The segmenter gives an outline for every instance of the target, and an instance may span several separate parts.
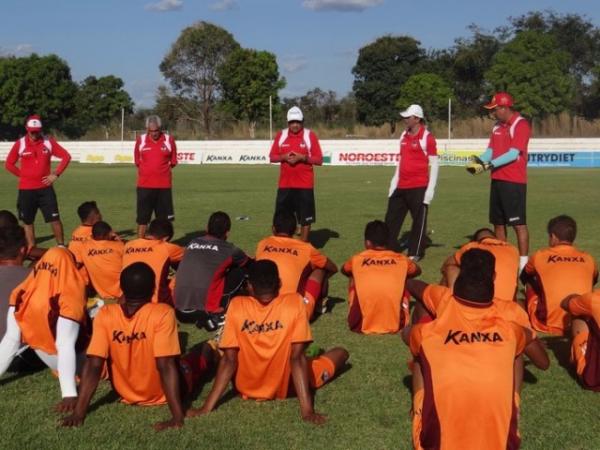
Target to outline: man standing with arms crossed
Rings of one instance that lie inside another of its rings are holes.
[[[62,223],[60,219],[57,200],[53,184],[68,166],[71,158],[70,154],[51,137],[42,135],[42,123],[39,115],[33,115],[27,118],[26,125],[27,135],[15,142],[8,155],[5,164],[6,169],[19,178],[19,190],[17,204],[18,216],[24,224],[26,238],[28,249],[35,247],[35,238],[34,223],[37,210],[41,209],[46,223],[50,223],[54,235],[58,245],[64,245],[64,235]],[[55,170],[51,172],[51,160],[53,156],[60,159],[60,163]],[[19,161],[19,168],[15,165]]]
[[[282,211],[287,211],[294,214],[301,227],[301,240],[308,242],[311,225],[316,220],[314,193],[314,165],[322,165],[323,159],[321,148],[316,134],[310,130],[303,127],[303,114],[299,107],[294,106],[287,113],[288,128],[278,132],[271,147],[270,158],[270,163],[281,163],[279,182],[276,203],[275,215]]]
[[[135,163],[138,168],[137,195],[137,213],[138,237],[143,238],[154,211],[155,218],[161,219],[174,220],[174,212],[172,196],[172,168],[177,165],[177,152],[174,138],[161,130],[161,118],[155,115],[146,118],[146,126],[147,132],[139,137],[136,141],[134,152]]]
[[[491,111],[497,122],[493,129],[487,149],[480,157],[473,156],[466,170],[473,174],[478,174],[488,170],[492,170],[489,212],[489,220],[494,225],[496,237],[503,241],[507,240],[506,226],[514,227],[516,233],[520,257],[520,271],[524,268],[528,261],[529,241],[529,235],[526,223],[526,201],[527,179],[528,145],[531,133],[530,125],[520,114],[513,109],[514,100],[509,93],[499,92],[493,96],[491,101],[483,107]]]

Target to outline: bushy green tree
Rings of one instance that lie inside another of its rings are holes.
[[[430,73],[422,73],[420,74],[412,75],[401,88],[399,97],[397,101],[397,107],[400,109],[405,109],[411,104],[418,104],[423,107],[426,117],[430,118],[443,119],[447,117],[448,101],[454,98],[452,90],[444,80],[438,75]]]

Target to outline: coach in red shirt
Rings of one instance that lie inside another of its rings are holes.
[[[70,154],[51,137],[42,134],[42,123],[39,115],[31,115],[26,122],[26,135],[14,143],[5,162],[6,169],[19,178],[19,188],[17,206],[19,217],[24,224],[27,244],[29,249],[35,247],[35,236],[34,223],[37,210],[41,210],[47,224],[49,222],[58,245],[64,245],[64,236],[62,223],[60,218],[57,200],[53,185],[67,167],[71,159]],[[51,166],[51,157],[61,159],[60,163],[52,173]]]
[[[404,120],[406,127],[400,138],[400,159],[390,186],[388,204],[385,221],[390,231],[391,248],[398,249],[398,236],[407,213],[410,212],[413,221],[408,244],[408,256],[418,262],[424,255],[428,206],[433,199],[439,170],[437,152],[437,145],[434,135],[426,128],[423,110],[420,105],[411,105],[408,109],[400,113]]]
[[[322,151],[316,134],[310,130],[303,127],[304,117],[299,107],[292,107],[287,114],[288,128],[278,132],[272,145],[270,153],[270,162],[275,163],[281,163],[278,189],[276,201],[276,214],[283,210],[294,214],[301,226],[301,237],[302,241],[308,241],[311,225],[316,219],[314,192],[314,165],[322,165],[323,161]]]
[[[137,213],[138,237],[144,237],[147,226],[151,219],[153,211],[156,218],[174,221],[174,212],[172,196],[172,168],[177,165],[177,152],[174,138],[168,134],[161,131],[161,118],[154,115],[146,118],[146,125],[147,133],[142,135],[136,140],[134,152],[135,163],[138,168],[137,195]]]
[[[496,236],[500,239],[506,241],[507,237],[506,227],[511,226],[515,229],[520,255],[520,266],[522,270],[528,261],[529,239],[528,229],[526,223],[526,201],[527,179],[528,145],[531,134],[530,124],[517,112],[513,108],[514,101],[510,94],[503,91],[495,94],[490,102],[484,107],[492,112],[497,121],[494,127],[486,151],[477,160],[480,165],[479,170],[470,171],[474,173],[480,173],[486,170],[491,170],[491,185],[489,211],[489,220],[494,225]]]

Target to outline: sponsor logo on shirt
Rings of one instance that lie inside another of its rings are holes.
[[[190,243],[187,248],[187,249],[192,250],[204,250],[219,251],[219,247],[217,245],[213,244],[208,244]]]
[[[152,252],[153,252],[153,248],[151,247],[130,247],[125,249],[125,254],[145,253]]]
[[[480,342],[503,342],[504,340],[498,332],[475,332],[467,333],[460,330],[455,331],[450,329],[444,343],[445,344],[452,343],[458,345],[465,343],[470,344]]]
[[[105,255],[113,253],[113,249],[107,248],[109,249],[89,249],[88,252],[87,256],[94,256]]]
[[[112,342],[130,344],[135,341],[140,341],[146,339],[146,335],[145,332],[134,332],[130,335],[126,335],[125,332],[121,331],[113,330]]]
[[[38,271],[48,271],[54,277],[58,275],[58,268],[53,264],[49,262],[44,261],[40,261],[34,268],[34,276],[37,276]]]
[[[294,256],[298,256],[298,251],[295,249],[287,247],[276,247],[272,245],[266,245],[264,249],[265,254],[266,253],[277,253],[290,254]]]
[[[368,266],[385,266],[396,265],[398,264],[396,260],[394,259],[383,259],[365,258],[362,262],[361,266],[363,267]]]
[[[88,240],[90,238],[77,236],[72,236],[71,241],[82,242],[84,242]]]
[[[580,256],[566,256],[554,255],[550,255],[547,260],[547,263],[568,262],[581,263],[585,263],[585,261],[584,257]]]
[[[261,324],[246,319],[242,326],[241,331],[250,334],[260,333],[264,333],[278,330],[284,328],[283,324],[279,320],[267,322],[259,323]]]

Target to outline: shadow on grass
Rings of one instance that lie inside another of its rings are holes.
[[[391,245],[391,249],[397,252],[402,252],[408,249],[409,245],[410,235],[410,231],[405,231],[397,241]],[[423,249],[425,250],[428,248],[443,248],[445,244],[434,243],[428,234],[426,237],[425,235],[425,240]],[[459,246],[454,248],[460,248]]]
[[[336,239],[340,238],[340,234],[336,231],[326,228],[325,229],[321,229],[310,231],[309,236],[309,242],[316,248],[321,249],[325,247],[329,240],[333,238]]]
[[[52,233],[51,235],[47,235],[39,237],[36,237],[36,244],[43,243],[54,239],[54,235]]]
[[[202,237],[206,235],[206,231],[202,230],[203,231],[196,231],[188,233],[181,237],[172,241],[172,243],[182,246],[185,246],[190,243],[190,241],[199,237]]]
[[[406,375],[405,377],[404,375],[402,382],[405,387],[409,393],[410,394],[412,395],[412,375]]]
[[[120,230],[115,233],[120,236],[122,238],[126,239],[134,237],[137,237],[137,231],[133,229],[129,228],[129,229]]]
[[[88,411],[88,415],[91,411],[92,412],[105,405],[109,404],[114,403],[120,400],[118,393],[112,389],[97,400],[90,404]]]
[[[560,366],[564,368],[568,371],[571,376],[575,376],[574,375],[573,369],[570,361],[571,347],[569,340],[566,338],[558,336],[550,336],[542,338],[542,340],[546,345],[546,346],[554,355]]]
[[[181,352],[185,354],[189,341],[189,333],[180,331],[179,333],[178,331],[178,337],[180,344]]]
[[[346,300],[342,298],[338,297],[328,297],[328,298],[325,305],[326,311],[326,313],[332,313],[334,309],[337,304],[344,303],[346,302]]]

